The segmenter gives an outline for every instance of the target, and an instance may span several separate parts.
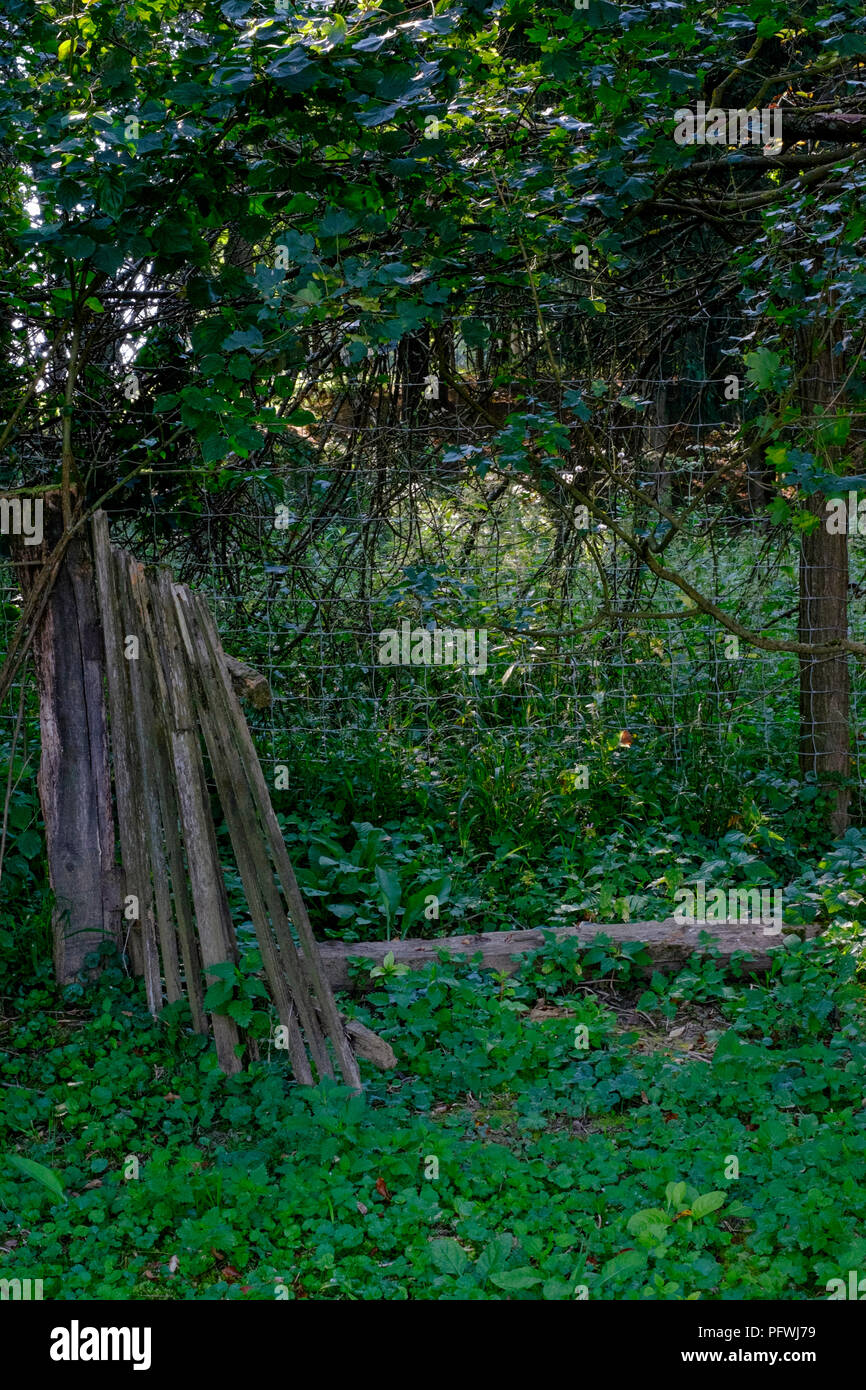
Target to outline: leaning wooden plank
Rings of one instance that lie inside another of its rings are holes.
[[[202,964],[195,930],[179,827],[179,811],[175,791],[168,725],[170,702],[152,615],[153,597],[149,587],[139,594],[146,599],[139,611],[149,656],[148,662],[153,718],[153,754],[156,761],[161,817],[173,895],[175,915],[186,989],[194,1030],[205,1034],[210,1032],[203,1005]]]
[[[162,822],[166,801],[165,791],[161,784],[162,769],[157,758],[158,734],[156,715],[156,677],[154,667],[155,654],[151,649],[146,625],[147,585],[143,566],[128,555],[124,555],[127,572],[128,623],[134,627],[139,640],[138,659],[130,662],[136,730],[145,800],[142,809],[142,820],[153,877],[157,927],[168,1003],[178,1002],[183,996],[171,893],[171,887]]]
[[[138,900],[143,973],[149,1011],[156,1017],[162,1008],[163,994],[156,930],[156,920],[148,842],[141,834],[141,819],[146,797],[145,775],[136,729],[137,723],[135,685],[138,675],[134,662],[127,659],[128,639],[138,635],[130,618],[130,596],[125,562],[120,552],[109,548],[108,555],[112,579],[115,619],[119,636],[119,677],[125,689],[123,700],[123,723],[119,734],[126,748],[129,783],[125,818],[132,823],[127,837],[132,851],[132,870],[127,879],[127,886]],[[121,793],[118,787],[119,820]]]
[[[134,896],[140,902],[146,898],[144,864],[138,830],[138,808],[135,802],[131,762],[134,744],[129,687],[123,651],[123,634],[106,515],[100,510],[92,519],[92,539],[97,595],[104,643],[109,712],[109,729],[115,788],[121,855],[124,900]],[[140,909],[139,914],[130,921],[130,953],[134,974],[142,975],[144,970]]]
[[[266,834],[286,900],[289,916],[297,931],[303,952],[306,970],[344,1079],[348,1085],[359,1090],[361,1083],[357,1062],[345,1033],[331,988],[319,962],[316,942],[275,814],[253,742],[224,663],[216,662],[226,696],[226,707],[249,779],[250,789]],[[202,628],[214,653],[221,654],[221,648],[213,617],[204,603],[200,609]]]
[[[229,960],[236,962],[237,956],[229,907],[209,805],[197,725],[189,685],[186,654],[175,617],[170,574],[161,570],[153,582],[155,633],[168,686],[172,758],[195,913],[204,966],[211,983],[218,978],[209,973],[213,965]],[[236,1074],[242,1067],[236,1052],[239,1040],[235,1022],[227,1015],[211,1015],[218,1060],[225,1074]]]
[[[297,1012],[286,976],[281,967],[263,894],[268,881],[273,885],[261,845],[259,827],[247,788],[244,770],[222,714],[222,692],[218,677],[213,669],[210,653],[196,622],[194,598],[184,586],[175,585],[172,590],[195,654],[194,670],[199,717],[222,808],[230,834],[252,922],[255,928],[267,978],[281,1022],[287,1027],[289,1058],[295,1078],[302,1084],[313,1085],[313,1076],[298,1024]]]
[[[334,1075],[309,982],[291,935],[285,910],[277,888],[265,846],[262,828],[250,790],[248,770],[245,764],[244,750],[237,746],[225,688],[219,669],[221,649],[210,640],[207,608],[203,599],[181,586],[174,586],[175,599],[184,615],[198,651],[197,671],[203,680],[202,700],[212,710],[215,726],[222,735],[222,762],[229,770],[232,791],[239,801],[238,839],[248,857],[250,891],[266,909],[276,935],[279,952],[274,951],[274,963],[289,992],[303,1028],[305,1037],[320,1075]],[[273,938],[268,929],[268,936],[273,949]]]
[[[616,944],[645,942],[652,962],[646,971],[672,972],[681,969],[692,954],[702,950],[701,932],[709,932],[724,961],[739,951],[750,956],[748,970],[760,973],[769,969],[772,949],[781,943],[781,936],[765,936],[760,925],[701,926],[679,924],[673,919],[612,925],[587,922],[551,929],[557,940],[572,939],[589,946],[598,936],[607,936]],[[480,933],[431,939],[413,939],[343,943],[330,941],[319,944],[319,955],[331,986],[337,991],[355,988],[349,975],[348,960],[354,956],[369,961],[371,966],[381,965],[387,954],[393,952],[395,963],[418,969],[437,960],[439,951],[466,958],[481,953],[480,969],[511,973],[520,967],[519,956],[544,945],[542,930]],[[783,929],[785,934],[813,938],[821,931],[816,924]]]
[[[129,651],[126,663],[131,700],[132,733],[135,765],[135,784],[139,835],[144,846],[145,878],[153,894],[142,914],[144,944],[146,959],[156,953],[156,971],[159,978],[165,977],[168,1002],[176,1002],[182,998],[167,871],[163,854],[157,787],[152,762],[152,748],[149,733],[149,701],[143,664],[146,654],[133,586],[136,561],[123,550],[114,549],[112,556],[118,583],[121,621]],[[158,1012],[162,1006],[162,987],[160,983]],[[160,952],[162,957],[162,969],[159,963]]]

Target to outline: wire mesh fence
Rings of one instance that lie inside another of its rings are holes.
[[[542,775],[565,791],[606,775],[612,757],[649,758],[673,790],[707,788],[717,776],[737,777],[746,765],[777,778],[795,776],[800,728],[797,654],[752,646],[651,571],[620,532],[664,540],[665,565],[745,629],[782,643],[798,638],[798,528],[771,520],[765,474],[745,463],[734,442],[745,416],[738,392],[726,401],[724,383],[737,375],[658,374],[606,380],[539,371],[540,342],[532,339],[525,375],[494,372],[459,336],[449,374],[401,375],[396,353],[294,381],[281,449],[263,462],[231,458],[224,469],[160,466],[134,498],[111,509],[113,536],[145,562],[171,564],[179,578],[203,589],[214,608],[226,648],[267,674],[275,699],[251,720],[273,787],[304,794],[326,765],[389,767],[408,795],[427,799],[447,789],[443,769],[451,758],[523,779]],[[513,463],[525,441],[593,399],[592,427],[605,465],[600,472],[585,453],[540,491]],[[863,780],[863,663],[850,659],[853,771]],[[863,640],[866,563],[850,536],[850,636]],[[3,646],[17,617],[18,586],[8,565],[2,570]],[[20,681],[3,709],[0,741],[9,752],[23,694]],[[14,779],[33,776],[36,748],[21,735],[12,764]],[[558,483],[575,478],[594,490],[592,517]],[[507,346],[519,358],[520,336]]]

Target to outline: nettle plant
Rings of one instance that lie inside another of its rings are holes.
[[[366,823],[352,823],[357,840],[349,851],[334,837],[319,834],[311,837],[309,847],[309,867],[298,871],[298,881],[312,907],[317,902],[324,911],[325,930],[349,940],[360,938],[362,928],[373,928],[376,935],[384,928],[385,939],[407,936],[413,927],[436,926],[440,908],[451,896],[451,878],[432,869],[419,868],[417,847]],[[339,928],[335,934],[333,918],[338,920]]]
[[[258,1001],[269,999],[268,992],[259,975],[263,968],[262,956],[257,950],[250,950],[243,953],[239,964],[228,961],[215,964],[208,968],[208,974],[217,977],[217,981],[209,986],[204,999],[204,1009],[220,1014],[227,1015],[254,1037],[266,1038],[270,1031],[270,1018]]]

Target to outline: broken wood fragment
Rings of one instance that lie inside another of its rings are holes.
[[[383,1069],[390,1069],[397,1065],[396,1055],[388,1042],[356,1019],[343,1018],[344,1027],[356,1055],[372,1062]]]
[[[242,661],[223,652],[222,656],[229,673],[236,694],[239,699],[244,700],[257,710],[269,706],[272,701],[272,694],[268,680],[264,675]]]

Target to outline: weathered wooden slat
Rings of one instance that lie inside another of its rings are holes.
[[[260,945],[266,943],[262,953],[275,1000],[287,999],[294,1020],[293,1000],[298,1004],[308,1041],[315,1035],[318,1046],[311,1048],[320,1074],[333,1075],[319,1024],[320,1008],[309,992],[309,985],[289,931],[287,916],[275,884],[273,871],[263,847],[261,828],[249,790],[245,767],[238,749],[229,735],[230,719],[226,706],[224,687],[216,669],[222,649],[213,650],[204,630],[207,624],[204,600],[183,586],[174,585],[175,600],[181,607],[197,653],[196,674],[200,684],[200,715],[208,731],[205,735],[212,766],[224,769],[219,791],[239,863],[244,859],[248,867],[240,870]],[[388,1042],[356,1020],[339,1017],[355,1054],[387,1069],[396,1066],[396,1058]],[[266,912],[280,937],[281,950],[274,962],[279,985],[275,987],[273,970],[269,970],[267,950],[274,950]],[[324,1053],[324,1066],[318,1055],[319,1047]],[[284,979],[281,964],[288,978]]]
[[[125,723],[120,734],[126,745],[129,781],[124,819],[131,823],[132,849],[132,867],[127,876],[127,889],[138,898],[142,963],[148,1008],[155,1017],[162,1008],[163,996],[156,928],[156,918],[148,841],[141,836],[141,822],[147,796],[144,767],[137,735],[136,686],[139,676],[135,663],[125,659],[125,637],[136,635],[135,624],[131,617],[131,597],[128,591],[128,578],[123,552],[110,550],[112,589],[118,638],[119,676],[126,690],[122,703]]]
[[[171,589],[171,575],[161,570],[152,583],[157,599],[153,607],[156,637],[168,686],[172,758],[197,927],[205,970],[211,983],[218,978],[210,974],[210,966],[228,960],[236,962],[237,956],[229,907],[209,804],[198,730],[189,685],[187,657],[176,618]],[[234,1074],[242,1068],[235,1050],[239,1041],[235,1022],[226,1015],[212,1014],[212,1023],[219,1064],[225,1073]]]
[[[586,946],[602,935],[619,944],[641,941],[647,945],[652,964],[645,971],[675,972],[683,967],[691,955],[702,950],[701,933],[708,932],[723,961],[729,961],[735,952],[744,952],[750,957],[747,969],[759,974],[769,968],[772,950],[779,947],[782,937],[765,935],[760,925],[699,926],[678,924],[674,919],[611,925],[587,922],[552,929],[556,940],[573,939]],[[541,947],[545,941],[541,930],[478,933],[431,939],[410,938],[402,940],[355,942],[324,942],[319,945],[319,956],[333,990],[349,990],[355,987],[349,975],[348,960],[353,956],[369,961],[370,965],[381,965],[386,955],[392,951],[396,962],[417,969],[436,961],[440,950],[465,958],[481,953],[480,969],[512,973],[519,968],[521,955]],[[809,939],[819,934],[821,927],[813,924],[784,930]]]
[[[127,575],[127,619],[139,639],[138,661],[130,662],[135,726],[145,799],[142,816],[154,887],[157,927],[167,999],[170,1004],[183,998],[169,874],[162,823],[165,800],[158,761],[158,733],[155,715],[156,679],[146,624],[147,588],[143,567],[128,554],[118,552],[124,559]]]
[[[144,897],[145,870],[138,828],[138,811],[135,805],[131,761],[134,742],[132,731],[131,698],[123,654],[123,637],[118,596],[106,514],[101,511],[95,514],[92,523],[92,541],[98,602],[104,643],[109,712],[110,741],[114,776],[121,855],[123,897],[134,895],[141,902]],[[129,947],[133,973],[139,976],[144,973],[140,912],[129,928]]]
[[[293,940],[285,907],[282,902],[266,847],[266,838],[251,789],[249,757],[255,755],[245,721],[236,700],[232,700],[225,669],[221,664],[222,650],[204,600],[185,591],[177,599],[186,599],[200,642],[204,667],[208,672],[208,688],[211,700],[217,703],[217,717],[231,751],[227,753],[234,771],[234,786],[242,802],[244,822],[250,830],[247,841],[257,886],[263,897],[276,939],[277,948],[276,963],[290,992],[293,1004],[299,1015],[305,1039],[320,1076],[334,1076],[320,1016],[308,973]],[[237,736],[239,729],[247,736],[239,746]],[[345,1040],[342,1028],[339,1040]]]
[[[293,994],[285,975],[276,949],[265,899],[265,891],[273,882],[261,844],[261,834],[246,784],[244,769],[233,743],[224,714],[221,683],[213,667],[212,658],[196,619],[194,598],[184,586],[174,585],[174,600],[181,610],[195,655],[194,671],[197,687],[197,709],[222,808],[224,812],[267,977],[281,1022],[287,1027],[289,1059],[296,1079],[303,1084],[313,1084],[313,1076],[300,1032]],[[320,1047],[324,1053],[324,1043],[320,1036]]]
[[[175,914],[187,995],[195,1032],[210,1033],[203,1005],[202,972],[201,956],[196,936],[179,827],[179,812],[174,784],[168,723],[169,698],[152,616],[153,593],[150,584],[140,587],[139,594],[145,601],[140,604],[139,613],[146,642],[148,657],[145,669],[150,678],[149,687],[153,720],[152,734],[160,800],[161,818],[173,894]]]
[[[361,1082],[357,1062],[345,1032],[330,985],[319,961],[318,948],[273,808],[253,742],[224,663],[216,661],[225,694],[225,706],[249,781],[250,790],[273,856],[277,874],[285,895],[289,915],[298,935],[311,988],[319,1005],[326,1030],[334,1048],[343,1078],[353,1088],[360,1089]],[[201,626],[213,653],[219,653],[221,648],[213,617],[205,604],[199,608]]]

